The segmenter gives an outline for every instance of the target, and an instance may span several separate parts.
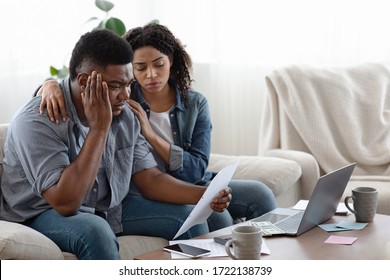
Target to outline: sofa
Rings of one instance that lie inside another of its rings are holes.
[[[299,199],[303,198],[307,199],[311,192],[317,172],[314,158],[307,154],[299,152],[295,152],[284,159],[283,153],[267,156],[232,156],[212,154],[209,167],[211,171],[217,172],[230,163],[239,159],[240,161],[233,178],[250,179],[254,179],[262,181],[272,189],[278,206],[285,207],[294,205]],[[42,234],[26,226],[16,223],[0,220],[0,259],[42,259],[46,260],[53,259],[76,259],[75,255],[66,252],[62,252],[56,244]],[[120,254],[123,259],[132,259],[136,256],[164,246],[168,244],[168,240],[159,237],[141,236],[118,236],[120,247]],[[2,161],[4,153],[3,149],[8,127],[8,124],[0,124],[0,180],[2,173]]]
[[[259,155],[274,153],[290,154],[298,151],[312,155],[315,159],[316,168],[320,176],[355,161],[355,169],[343,195],[342,200],[357,186],[366,186],[378,188],[378,202],[377,213],[390,215],[390,66],[382,63],[365,63],[357,65],[338,67],[315,67],[304,65],[292,65],[273,70],[266,78],[267,92],[265,99],[260,131],[262,136],[259,145]]]

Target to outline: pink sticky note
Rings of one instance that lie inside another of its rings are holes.
[[[358,238],[356,237],[337,236],[336,236],[333,235],[324,241],[324,243],[335,244],[339,244],[350,245],[355,242]]]

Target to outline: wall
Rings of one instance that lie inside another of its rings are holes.
[[[124,20],[128,28],[142,25],[154,19],[169,27],[186,46],[194,61],[194,88],[204,93],[209,100],[214,128],[212,138],[212,152],[231,154],[257,154],[258,129],[263,97],[265,90],[264,77],[274,69],[292,64],[306,64],[318,66],[336,66],[356,64],[366,62],[390,61],[390,36],[387,36],[390,21],[387,0],[272,0],[112,0],[116,5],[111,14]],[[16,110],[31,98],[32,93],[43,80],[48,77],[50,64],[58,67],[67,63],[71,49],[81,34],[92,28],[92,24],[85,24],[86,20],[94,16],[104,16],[94,5],[94,0],[15,0],[2,3],[0,22],[3,33],[0,49],[0,123],[9,121]]]
[[[0,117],[0,123],[9,122],[13,114],[19,107],[30,99],[34,90],[50,75],[49,66],[52,65],[58,68],[68,63],[72,49],[79,36],[95,27],[97,22],[86,22],[93,17],[104,18],[105,13],[96,8],[93,0],[41,0],[37,1],[23,0],[15,0],[2,3],[0,22],[2,29],[2,42],[0,46],[0,86],[1,90]],[[146,23],[151,20],[149,10],[150,1],[134,0],[130,1],[120,0],[111,0],[116,3],[114,9],[109,13],[124,20],[127,26],[134,26]],[[133,13],[133,10],[142,11],[144,13]]]
[[[257,154],[260,121],[263,104],[263,97],[266,90],[265,77],[274,69],[270,67],[251,65],[219,64],[213,63],[204,64],[197,63],[194,66],[194,88],[202,93],[207,97],[210,107],[211,115],[213,126],[211,147],[213,152],[225,154],[238,154],[253,155]]]

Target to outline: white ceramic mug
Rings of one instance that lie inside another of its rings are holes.
[[[261,252],[262,238],[262,234],[261,229],[254,226],[247,225],[243,226],[238,226],[232,229],[232,239],[227,241],[225,244],[225,249],[227,253],[232,259],[239,260],[255,260],[260,259]],[[233,245],[233,254],[231,249],[231,245]]]
[[[344,201],[346,206],[351,212],[355,214],[356,222],[373,222],[374,218],[377,208],[378,191],[376,188],[368,187],[357,187],[352,190],[352,196],[347,196]],[[353,201],[353,209],[349,206],[349,201],[351,198]]]

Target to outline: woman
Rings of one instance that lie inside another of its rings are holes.
[[[148,142],[161,170],[179,179],[196,184],[207,185],[215,174],[207,171],[210,152],[211,124],[209,108],[206,98],[201,94],[191,89],[191,78],[190,73],[192,62],[190,57],[179,40],[164,26],[153,22],[143,27],[139,27],[129,30],[124,36],[134,50],[133,71],[135,79],[131,87],[132,91],[131,98],[128,103],[139,120],[142,128],[142,133]],[[213,213],[208,220],[210,231],[225,227],[233,224],[233,220],[242,218],[251,219],[259,216],[275,208],[275,201],[272,192],[267,186],[260,182],[252,180],[233,180],[228,184],[232,191],[232,199],[227,210],[221,213]],[[43,96],[42,101],[42,110],[46,103],[48,110],[58,120],[58,103],[62,113],[65,109],[58,86],[52,82],[44,84],[41,90]]]

